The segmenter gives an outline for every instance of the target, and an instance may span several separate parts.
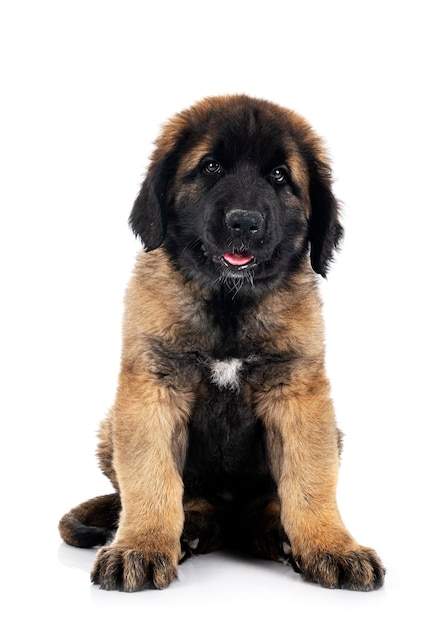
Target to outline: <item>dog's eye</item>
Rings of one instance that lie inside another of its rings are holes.
[[[204,172],[204,173],[209,174],[217,175],[222,173],[222,169],[220,163],[216,160],[211,158],[204,161],[202,168]]]
[[[278,166],[280,167],[275,167],[271,172],[269,176],[271,180],[277,184],[282,184],[286,182],[287,182],[287,175],[286,168],[282,166]]]

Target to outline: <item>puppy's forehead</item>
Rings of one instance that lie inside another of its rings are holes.
[[[230,169],[242,162],[247,161],[257,165],[260,171],[266,175],[276,166],[287,165],[294,180],[300,185],[306,185],[308,181],[306,160],[294,131],[285,116],[275,115],[275,109],[267,114],[253,106],[231,109],[217,107],[209,112],[204,119],[189,119],[184,131],[187,141],[187,150],[181,150],[178,169],[180,175],[186,175],[196,169],[204,156],[210,156],[219,160],[226,169]]]

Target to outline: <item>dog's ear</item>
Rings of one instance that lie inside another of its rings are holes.
[[[339,220],[339,207],[331,187],[332,183],[330,168],[320,161],[315,161],[310,168],[310,192],[311,212],[309,228],[310,251],[311,265],[315,272],[325,277],[336,249],[343,235],[343,229]]]
[[[166,157],[161,160],[151,164],[136,200],[129,218],[129,223],[135,235],[141,239],[145,251],[150,251],[160,246],[165,238],[167,223],[167,194],[172,172],[172,163],[170,157]]]

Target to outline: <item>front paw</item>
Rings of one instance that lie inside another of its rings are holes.
[[[359,591],[369,591],[380,588],[384,583],[385,570],[378,556],[373,550],[360,546],[356,549],[342,553],[337,553],[317,551],[306,556],[298,556],[293,559],[293,565],[306,581],[313,582],[327,588],[338,588]]]
[[[105,547],[99,551],[91,573],[92,583],[100,585],[101,589],[131,592],[147,588],[158,589],[165,589],[177,576],[177,558],[162,552],[153,551],[148,553],[142,550],[134,549],[112,544],[111,546]]]

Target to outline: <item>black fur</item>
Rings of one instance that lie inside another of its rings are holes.
[[[166,192],[167,186],[170,179],[169,171],[170,171],[168,160],[164,159],[162,162],[152,165],[149,172],[144,181],[129,218],[129,223],[134,232],[139,234],[141,240],[144,247],[147,252],[160,246],[165,238],[167,225]]]
[[[338,204],[331,190],[331,171],[321,163],[311,162],[310,169],[310,193],[312,213],[309,228],[309,238],[311,245],[311,264],[315,272],[325,277],[335,249],[339,244],[343,236],[343,229],[338,218]]]
[[[164,159],[151,165],[131,213],[130,224],[135,234],[140,237],[145,249],[149,251],[163,244],[177,266],[187,278],[202,281],[208,286],[212,280],[227,284],[232,292],[253,292],[253,288],[266,289],[278,284],[293,270],[297,268],[310,249],[311,264],[316,273],[326,276],[327,270],[343,232],[338,219],[338,204],[331,190],[331,174],[328,167],[316,159],[313,148],[284,120],[271,118],[254,104],[234,113],[231,119],[217,117],[215,139],[208,156],[222,166],[219,174],[206,173],[204,160],[192,166],[182,182],[186,186],[200,190],[198,201],[192,204],[190,200],[170,194],[180,151],[184,149],[187,139],[181,136],[178,143]],[[310,207],[310,220],[306,218],[305,194],[289,176],[279,185],[270,176],[273,169],[286,164],[285,143],[292,141],[308,167]],[[234,210],[256,212],[262,216],[263,228],[254,236],[249,237],[244,232],[239,236],[229,230],[227,216]],[[228,251],[250,251],[256,257],[256,265],[244,272],[227,268],[216,262],[216,258]],[[203,124],[195,128],[193,123],[187,140],[190,147],[203,138]]]

